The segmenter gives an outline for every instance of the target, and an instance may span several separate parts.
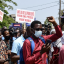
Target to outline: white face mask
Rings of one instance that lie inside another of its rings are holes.
[[[37,37],[40,37],[42,35],[42,31],[35,31],[35,34],[33,34]]]

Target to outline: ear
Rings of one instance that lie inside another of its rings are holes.
[[[35,31],[32,27],[31,30],[32,34],[36,33],[35,32]]]

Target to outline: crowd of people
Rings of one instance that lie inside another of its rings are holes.
[[[53,28],[49,25],[51,24],[46,25],[41,23],[40,21],[36,20],[32,22],[30,26],[26,27],[26,29],[22,29],[18,28],[14,29],[13,27],[10,27],[8,30],[6,26],[5,26],[1,28],[0,29],[0,64],[63,64],[64,62],[64,56],[63,58],[64,54],[63,56],[64,50],[64,31],[61,30],[61,28],[56,22],[54,18],[55,17],[50,16],[52,17],[47,17],[48,21],[52,23],[54,27],[54,29],[51,29]]]

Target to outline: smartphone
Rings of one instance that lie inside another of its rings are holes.
[[[51,45],[52,40],[48,39],[47,42],[48,43],[50,43]]]

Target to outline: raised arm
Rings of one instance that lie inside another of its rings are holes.
[[[48,17],[48,21],[52,23],[55,28],[56,32],[56,34],[49,35],[47,36],[43,36],[45,40],[50,39],[52,40],[52,42],[56,40],[62,36],[62,32],[60,27],[56,22],[54,18],[55,17],[50,16],[52,17]]]

